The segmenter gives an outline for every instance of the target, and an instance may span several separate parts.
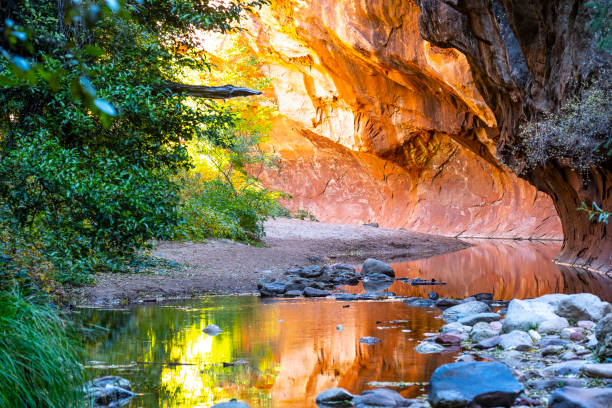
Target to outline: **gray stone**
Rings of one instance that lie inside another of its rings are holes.
[[[303,296],[303,292],[300,290],[289,290],[291,291],[287,291],[284,295],[286,297],[299,297]]]
[[[563,346],[555,345],[550,345],[540,350],[542,356],[547,356],[560,354],[564,349],[564,347]]]
[[[298,273],[301,277],[306,278],[314,278],[318,277],[323,273],[324,269],[324,267],[320,266],[307,266],[299,271]]]
[[[538,332],[546,334],[560,333],[564,329],[569,327],[569,323],[566,318],[562,317],[557,317],[557,318],[546,320],[542,322],[538,325]]]
[[[502,339],[502,336],[495,336],[481,341],[476,344],[475,347],[479,349],[487,349],[495,347],[499,345]]]
[[[463,325],[460,323],[456,322],[452,322],[441,327],[440,332],[443,333],[450,333],[454,332],[463,333],[469,333],[472,329],[472,327]]]
[[[380,343],[380,339],[375,337],[369,336],[364,337],[360,338],[359,342],[368,345],[373,345],[379,343]]]
[[[285,293],[287,289],[287,283],[280,281],[275,281],[275,282],[263,284],[261,288],[259,289],[262,296],[267,297],[273,297],[281,295]]]
[[[569,361],[557,363],[551,365],[547,367],[543,370],[544,374],[549,375],[562,375],[560,376],[579,374],[582,368],[588,362],[581,360],[572,360],[574,361]]]
[[[552,395],[549,401],[549,408],[609,408],[612,404],[612,388],[598,388],[588,389],[573,387],[563,387],[563,388],[556,390]]]
[[[213,405],[213,407],[211,408],[249,408],[249,407],[246,403],[239,401],[238,402],[236,399],[232,399],[229,401]]]
[[[135,395],[131,390],[131,385],[129,381],[123,378],[115,376],[108,376],[89,381],[84,387],[84,392],[87,400],[93,401],[95,406],[122,406],[127,404]]]
[[[338,294],[334,294],[335,299],[339,301],[353,301],[358,299],[358,296],[355,294],[342,293]]]
[[[334,271],[342,271],[355,272],[356,270],[353,266],[343,263],[337,263],[329,266]]]
[[[325,290],[318,289],[310,287],[308,287],[304,289],[304,296],[309,297],[325,297],[330,295],[331,294],[329,291]]]
[[[612,358],[612,312],[598,322],[594,329],[594,333],[597,341],[597,345],[595,349],[598,356],[602,358]]]
[[[612,363],[604,363],[602,364],[587,364],[581,367],[581,372],[589,377],[606,378],[612,379]]]
[[[443,319],[448,322],[452,322],[469,315],[488,312],[491,312],[491,308],[485,303],[477,301],[471,301],[473,302],[468,302],[457,305],[444,310],[443,315]]]
[[[364,275],[370,275],[368,274],[378,273],[386,275],[390,277],[395,277],[395,274],[391,266],[381,261],[371,258],[367,258],[362,267],[361,274]]]
[[[491,293],[484,292],[482,293],[478,293],[474,295],[471,295],[478,301],[492,301],[493,299],[493,294]]]
[[[563,386],[582,387],[586,386],[586,381],[583,379],[568,377],[552,377],[554,378],[537,379],[527,381],[526,387],[536,390],[543,391],[550,391],[558,388]]]
[[[402,302],[410,306],[419,307],[432,307],[435,305],[435,301],[431,300],[432,299],[418,298],[408,298],[410,299],[406,299]]]
[[[518,395],[523,391],[523,386],[513,377],[509,368],[501,363],[493,362],[459,362],[441,366],[436,369],[430,380],[429,391],[429,401],[433,408],[449,408],[470,406],[493,407],[504,406],[508,407],[512,405]]]
[[[354,396],[344,389],[342,388],[333,388],[324,391],[317,395],[316,400],[317,405],[321,407],[334,407],[345,408],[351,407],[354,405],[352,403]]]
[[[435,306],[439,308],[446,308],[450,307],[455,306],[462,303],[462,301],[457,299],[444,298],[440,298],[435,302]]]
[[[502,318],[499,314],[495,313],[476,313],[478,314],[473,314],[459,319],[456,321],[464,325],[470,326],[474,326],[476,323],[483,322],[489,323],[494,321],[498,321]]]
[[[546,303],[554,307],[556,307],[562,300],[566,299],[570,295],[564,294],[548,294],[537,298],[528,300],[529,301],[537,302]]]
[[[571,295],[559,302],[556,308],[556,314],[563,317],[576,321],[581,320],[587,320],[598,321],[602,319],[606,314],[610,313],[610,305],[606,302],[601,301],[599,297],[589,293],[583,293]]]
[[[557,335],[557,337],[549,336],[550,337],[545,337],[540,340],[538,345],[542,348],[552,345],[561,346],[566,346],[570,342],[564,339],[560,339]]]
[[[409,407],[414,401],[405,398],[395,391],[383,388],[379,388],[377,389],[364,391],[361,396],[356,396],[353,402],[357,408],[390,407]]]
[[[515,299],[510,302],[503,324],[503,331],[508,332],[515,330],[520,330],[527,331],[534,328],[537,328],[541,322],[554,319],[558,317],[554,312],[554,307],[544,302],[530,301]]]
[[[438,353],[443,352],[445,348],[441,345],[430,341],[422,341],[422,342],[418,344],[415,348],[415,352],[416,351],[421,354],[425,354]]]
[[[211,325],[207,325],[203,330],[203,332],[210,336],[215,336],[221,333],[222,331],[222,329],[218,326],[214,324],[209,324]]]
[[[122,388],[126,390],[132,390],[130,381],[124,378],[117,376],[106,376],[104,377],[98,378],[91,381],[91,384],[98,387],[104,387],[108,385],[112,385],[113,386]]]
[[[497,336],[500,333],[491,327],[489,323],[481,322],[474,325],[470,334],[473,343],[478,343],[486,339]]]
[[[519,330],[515,330],[511,332],[502,336],[500,343],[501,347],[506,350],[510,350],[511,349],[521,351],[526,351],[534,347],[532,339],[526,332]]]

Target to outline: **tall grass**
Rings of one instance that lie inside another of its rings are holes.
[[[83,379],[82,367],[77,363],[81,357],[81,350],[72,332],[71,323],[63,319],[52,305],[34,302],[15,291],[0,291],[0,407],[41,407],[56,408],[79,407],[85,405],[82,393]]]

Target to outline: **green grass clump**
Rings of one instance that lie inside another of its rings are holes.
[[[78,362],[81,356],[81,350],[72,332],[71,323],[63,319],[55,308],[49,304],[32,302],[32,298],[27,298],[15,291],[0,292],[0,407],[41,407],[56,408],[79,407],[84,405],[82,368]]]

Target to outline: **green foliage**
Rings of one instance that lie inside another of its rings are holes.
[[[562,160],[570,160],[574,168],[583,171],[587,170],[589,166],[605,163],[612,155],[612,99],[612,91],[601,82],[596,82],[585,89],[581,98],[577,97],[569,99],[558,112],[546,115],[540,120],[534,121],[521,127],[520,132],[525,147],[526,163],[528,167],[543,166],[549,160],[557,159]]]
[[[0,0],[0,64],[0,234],[3,238],[2,252],[13,259],[40,258],[51,263],[56,272],[55,279],[64,282],[83,283],[96,269],[121,270],[129,259],[152,238],[169,238],[182,217],[177,211],[180,198],[178,176],[192,166],[186,142],[198,137],[212,140],[227,132],[231,116],[221,114],[215,105],[170,92],[165,81],[179,81],[184,70],[210,70],[210,66],[196,41],[196,32],[203,30],[226,32],[234,29],[243,10],[263,4],[261,0],[235,2],[220,6],[218,2],[182,0],[90,1]]]
[[[586,3],[586,6],[592,9],[593,17],[587,26],[589,30],[598,34],[598,46],[603,50],[610,52],[612,52],[612,0],[592,0]]]
[[[587,206],[585,202],[582,202],[580,207],[577,208],[577,210],[587,212],[589,216],[589,220],[594,220],[600,223],[603,222],[608,224],[608,220],[611,213],[601,208],[594,202],[593,202],[591,207]]]
[[[185,222],[178,227],[174,239],[202,240],[209,238],[225,238],[254,243],[264,235],[263,223],[268,217],[275,216],[287,215],[286,210],[278,204],[278,194],[266,190],[255,186],[250,186],[236,190],[233,185],[219,179],[203,180],[196,175],[186,175],[183,180],[184,196],[181,206],[181,210],[185,217]]]
[[[82,369],[78,362],[82,357],[80,349],[72,331],[71,324],[60,316],[57,310],[45,304],[31,303],[32,299],[25,298],[16,291],[0,292],[0,407],[38,407],[61,408],[83,406],[84,401],[82,392],[83,376]]]

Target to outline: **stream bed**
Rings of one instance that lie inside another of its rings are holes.
[[[413,349],[427,332],[436,332],[444,323],[438,309],[411,307],[397,300],[345,302],[332,299],[266,299],[250,296],[217,296],[179,302],[138,306],[121,309],[80,309],[79,314],[87,325],[107,328],[105,332],[89,342],[87,368],[92,377],[118,375],[130,380],[137,395],[128,407],[208,407],[217,402],[235,398],[245,401],[252,407],[315,407],[315,395],[328,388],[342,387],[354,393],[381,386],[391,387],[406,397],[415,397],[428,391],[425,384],[438,366],[455,361],[456,352],[420,354]],[[560,249],[558,242],[478,241],[474,247],[450,254],[392,265],[398,278],[434,279],[448,283],[440,286],[412,286],[397,280],[388,290],[402,296],[427,296],[427,292],[433,290],[446,297],[464,297],[481,292],[492,292],[496,299],[535,297],[548,293],[591,292],[608,301],[612,300],[612,276],[559,267],[550,261]],[[209,324],[217,324],[224,332],[210,337],[202,330]],[[378,344],[366,345],[358,340],[366,335],[381,339]],[[350,292],[364,291],[361,285],[342,288]]]

